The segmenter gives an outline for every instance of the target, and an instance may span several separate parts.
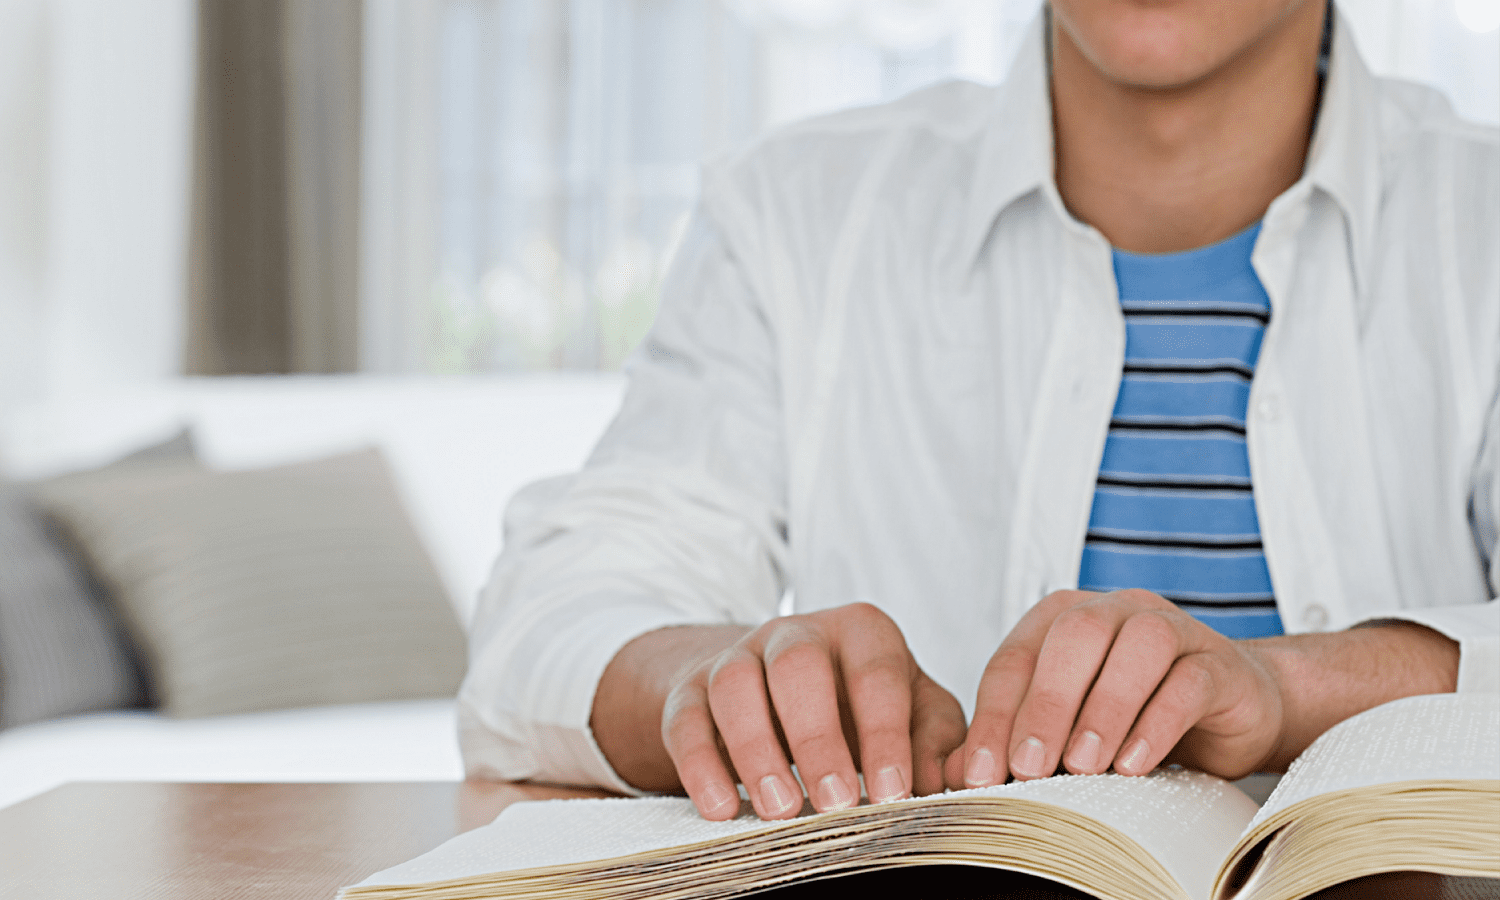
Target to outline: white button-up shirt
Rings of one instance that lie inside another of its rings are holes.
[[[581,474],[528,488],[508,509],[506,548],[473,622],[471,668],[460,695],[463,752],[471,775],[624,785],[607,764],[587,728],[594,691],[605,666],[625,643],[650,630],[687,623],[761,623],[788,607],[803,612],[869,600],[899,624],[921,666],[970,710],[984,664],[1016,621],[1048,591],[1075,586],[1096,478],[1123,363],[1124,328],[1107,240],[1066,212],[1054,184],[1048,83],[1039,24],[1001,88],[954,84],[792,127],[707,170],[696,221],[667,278],[659,321],[633,360],[625,405]],[[1436,93],[1371,77],[1338,21],[1321,113],[1303,177],[1268,207],[1252,261],[1273,305],[1252,388],[1247,438],[1259,521],[1280,614],[1288,633],[1345,628],[1367,619],[1419,621],[1461,643],[1459,690],[1500,689],[1500,617],[1496,527],[1500,504],[1500,141],[1495,130],[1458,121]]]

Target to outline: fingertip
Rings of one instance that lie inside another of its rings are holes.
[[[738,812],[741,804],[739,794],[733,787],[718,781],[709,781],[692,798],[702,818],[712,821],[724,821],[734,817]]]
[[[1102,740],[1098,734],[1091,730],[1084,730],[1074,740],[1065,759],[1065,764],[1069,772],[1076,774],[1098,774],[1101,770]]]
[[[823,812],[846,809],[855,805],[859,799],[857,794],[847,778],[836,772],[830,773],[819,780],[815,789],[810,792],[815,798],[815,807],[818,811]]]
[[[963,769],[963,779],[966,787],[973,788],[989,786],[995,783],[999,771],[993,752],[986,747],[981,746],[970,753]]]
[[[774,774],[768,774],[762,778],[757,786],[759,801],[756,805],[757,813],[764,819],[771,820],[787,818],[795,814],[800,809],[802,796],[800,790],[794,791],[789,788],[783,779]]]
[[[866,790],[872,804],[884,803],[906,798],[911,794],[905,775],[898,766],[888,766],[873,775],[866,778]]]
[[[1150,762],[1151,749],[1149,743],[1143,738],[1138,738],[1127,745],[1125,749],[1117,759],[1114,767],[1117,773],[1128,775],[1140,775],[1148,773],[1151,769]]]
[[[1026,739],[1018,746],[1012,755],[1009,765],[1010,770],[1018,779],[1025,780],[1037,779],[1049,774],[1047,770],[1047,749],[1042,741],[1033,736]]]

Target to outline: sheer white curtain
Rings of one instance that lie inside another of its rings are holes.
[[[658,283],[693,202],[700,162],[775,125],[820,112],[887,99],[953,76],[991,83],[1001,78],[1038,0],[366,0],[362,352],[365,368],[384,371],[473,371],[616,367],[645,331],[654,313]],[[1470,119],[1500,121],[1500,0],[1349,0],[1341,5],[1376,71],[1439,84]]]
[[[619,0],[456,0],[447,4],[440,25],[438,267],[429,323],[435,330],[429,364],[445,369],[614,366],[639,338],[652,317],[658,271],[696,189],[696,160],[755,131],[754,35],[718,4],[693,0],[626,2]]]
[[[0,0],[0,413],[12,405],[129,380],[156,380],[180,373],[191,139],[194,9],[190,0]]]

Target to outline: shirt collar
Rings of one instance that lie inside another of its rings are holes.
[[[1351,28],[1335,6],[1334,33],[1321,108],[1301,180],[1327,194],[1340,209],[1346,221],[1357,285],[1367,270],[1374,235],[1381,188],[1379,109],[1376,82],[1355,48]]]
[[[974,176],[963,231],[965,243],[963,259],[976,260],[1000,212],[1019,197],[1048,183],[1053,177],[1053,144],[1049,78],[1045,46],[1045,15],[1039,12],[1029,27],[1006,78],[993,94],[993,107],[980,138]]]
[[[993,110],[980,140],[974,185],[966,214],[964,260],[976,259],[1001,211],[1020,196],[1047,185],[1054,176],[1052,117],[1044,14],[1039,13],[1031,24],[1005,81],[995,90]],[[1347,220],[1357,281],[1366,269],[1380,193],[1379,142],[1375,80],[1356,51],[1350,26],[1334,6],[1334,34],[1319,117],[1302,180],[1327,193],[1341,209]]]

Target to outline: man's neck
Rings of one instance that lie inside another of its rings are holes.
[[[1092,64],[1055,20],[1051,27],[1052,90],[1057,182],[1063,201],[1074,216],[1098,229],[1116,248],[1145,253],[1177,252],[1203,246],[1228,237],[1259,221],[1272,200],[1300,178],[1311,135],[1318,93],[1317,61],[1323,4],[1308,3],[1239,55],[1208,75],[1188,84],[1169,88],[1143,88],[1113,81]]]

